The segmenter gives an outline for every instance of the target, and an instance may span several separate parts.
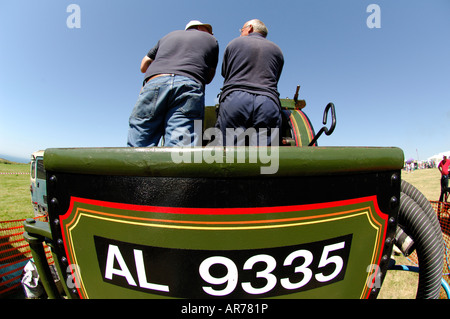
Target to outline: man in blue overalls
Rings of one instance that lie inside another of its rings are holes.
[[[224,81],[220,99],[220,105],[216,127],[221,130],[225,145],[258,145],[269,146],[279,142],[279,134],[271,136],[271,129],[279,129],[282,121],[278,89],[278,83],[284,64],[284,58],[281,49],[274,43],[266,39],[268,31],[265,25],[259,20],[255,19],[246,22],[240,30],[241,36],[231,41],[225,49],[222,67],[222,74]],[[257,130],[255,135],[248,142],[236,135],[227,137],[227,128],[243,132],[249,128]]]

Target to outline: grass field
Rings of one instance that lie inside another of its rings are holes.
[[[7,174],[0,174],[0,221],[22,219],[35,216],[33,210],[31,203],[30,182],[30,164],[7,164],[0,161],[0,173],[9,173]]]
[[[441,175],[438,169],[434,167],[434,169],[417,170],[411,173],[402,172],[402,179],[406,181],[416,187],[419,191],[423,193],[428,200],[435,201],[439,200],[440,192],[440,181]]]
[[[30,190],[29,164],[7,164],[0,161],[0,173],[23,173],[21,174],[0,174],[0,221],[22,219],[35,216],[31,205]],[[389,271],[387,274],[378,298],[383,299],[410,299],[415,298],[417,288],[418,274],[410,272],[400,271]],[[425,170],[418,170],[411,173],[402,172],[402,179],[412,184],[430,200],[438,200],[440,193],[440,172],[436,169],[427,169]],[[402,256],[395,256],[396,264],[411,264],[408,259]]]

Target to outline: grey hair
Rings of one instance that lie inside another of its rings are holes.
[[[252,25],[253,27],[254,32],[257,32],[261,34],[265,37],[267,37],[268,33],[268,30],[266,26],[262,21],[257,19],[253,19],[248,22],[247,25]]]

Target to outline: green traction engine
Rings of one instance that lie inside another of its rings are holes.
[[[331,298],[376,298],[387,270],[399,222],[401,187],[401,175],[404,159],[403,150],[393,147],[317,147],[317,137],[322,133],[331,134],[336,123],[334,106],[331,102],[324,111],[324,125],[331,111],[333,122],[330,129],[324,127],[317,135],[303,109],[305,102],[297,99],[298,89],[295,98],[282,100],[285,117],[282,144],[276,147],[250,147],[136,148],[99,148],[45,149],[44,161],[47,177],[48,222],[25,221],[26,232],[41,279],[49,298]],[[43,254],[42,242],[50,245],[63,290],[57,290]],[[215,121],[215,106],[206,109],[204,128],[213,126]],[[268,174],[263,171],[269,167],[275,168]],[[176,160],[181,153],[184,161]]]

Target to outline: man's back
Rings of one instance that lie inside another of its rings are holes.
[[[179,30],[171,32],[161,39],[155,47],[149,51],[148,56],[154,60],[148,68],[145,77],[146,79],[158,74],[171,73],[190,77],[203,84],[210,82],[209,73],[211,68],[215,69],[217,65],[218,53],[218,44],[216,39],[210,34],[193,29],[187,30]]]
[[[236,38],[229,43],[224,54],[224,59],[222,67],[222,75],[224,78],[224,93],[236,89],[247,91],[251,93],[268,95],[274,99],[278,99],[278,81],[280,77],[284,63],[284,59],[281,49],[274,43],[268,40],[258,33],[253,33],[247,36]]]

